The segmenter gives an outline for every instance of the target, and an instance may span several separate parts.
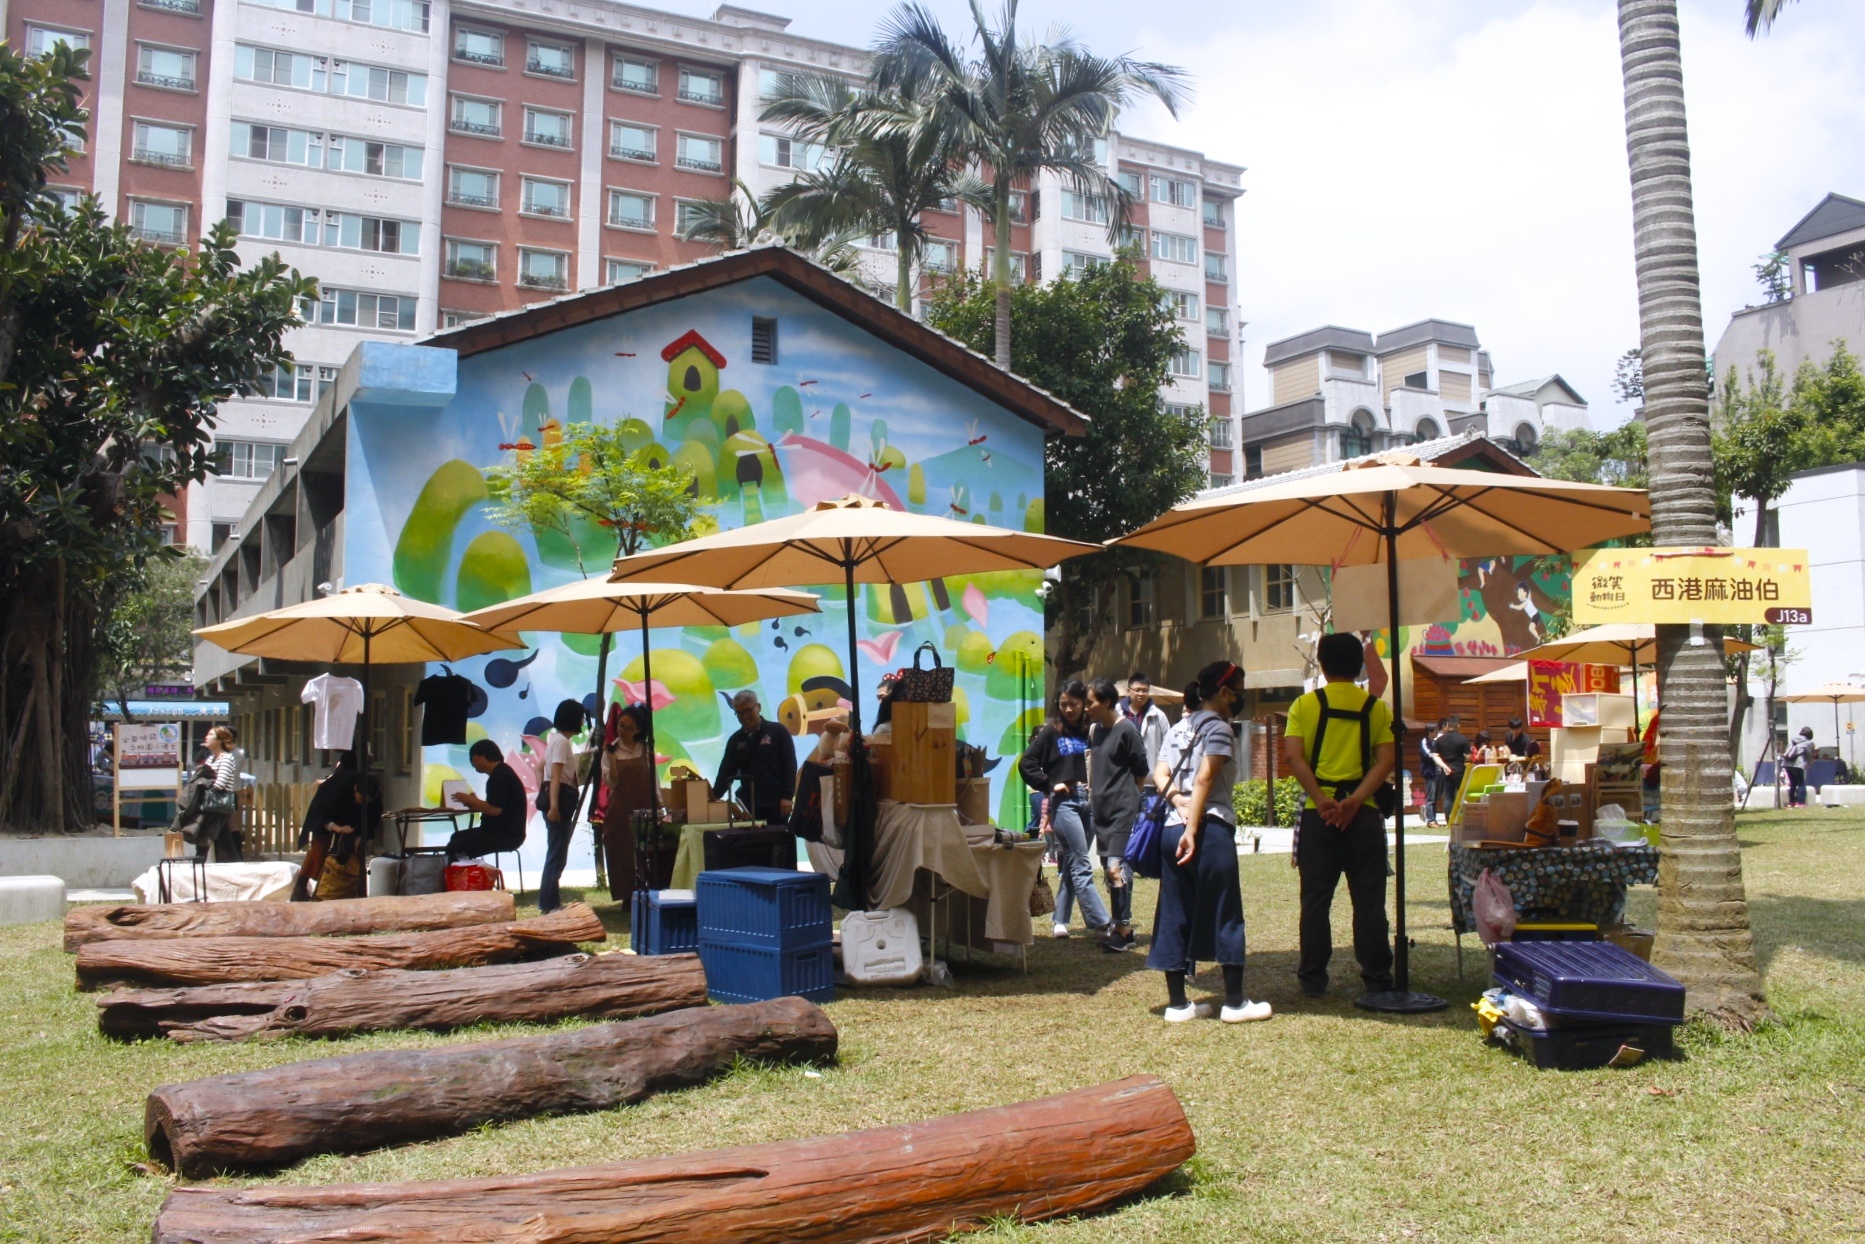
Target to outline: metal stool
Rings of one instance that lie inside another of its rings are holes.
[[[192,902],[207,902],[207,881],[206,860],[199,856],[166,857],[158,861],[156,866],[159,903],[166,904],[174,902],[174,888],[172,875],[175,865],[189,865],[195,893]]]

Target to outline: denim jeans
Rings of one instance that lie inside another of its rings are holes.
[[[1098,932],[1109,927],[1110,916],[1093,883],[1093,871],[1086,830],[1086,804],[1078,798],[1058,798],[1051,803],[1051,825],[1059,858],[1058,871],[1060,883],[1054,922],[1063,925],[1068,924],[1074,905],[1079,904],[1084,922],[1090,930]]]
[[[1790,806],[1805,806],[1807,799],[1806,769],[1803,767],[1785,766],[1789,785],[1788,798]]]
[[[573,812],[571,817],[561,822],[545,820],[547,835],[547,848],[538,895],[540,913],[547,914],[562,906],[559,888],[561,876],[566,867],[571,840],[576,823]]]

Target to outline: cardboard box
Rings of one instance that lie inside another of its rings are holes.
[[[709,823],[710,784],[701,779],[684,779],[674,783],[674,796],[668,806],[684,811],[686,821],[697,823]]]
[[[1636,729],[1636,716],[1633,697],[1628,694],[1577,692],[1563,695],[1560,704],[1565,728],[1579,728],[1602,727]]]
[[[1585,764],[1593,763],[1597,758],[1598,749],[1602,743],[1617,743],[1631,741],[1631,730],[1625,727],[1558,727],[1550,730],[1549,758],[1551,767],[1557,769],[1566,762],[1575,761]]]

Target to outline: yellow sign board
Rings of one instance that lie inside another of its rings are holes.
[[[1807,624],[1812,622],[1810,577],[1807,550],[1762,548],[1629,548],[1593,550],[1576,554],[1573,578],[1573,620],[1582,626],[1616,623]]]

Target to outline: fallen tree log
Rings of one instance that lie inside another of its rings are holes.
[[[523,1175],[442,1181],[324,1186],[184,1187],[169,1193],[153,1229],[153,1244],[241,1244],[392,1240],[405,1244],[466,1244],[470,1242],[685,1244],[702,1239],[711,1244],[898,1244],[934,1240],[1002,1214],[1029,1222],[1095,1210],[1143,1189],[1177,1168],[1195,1152],[1195,1139],[1174,1093],[1156,1078],[1142,1076],[1007,1107],[961,1114],[922,1123],[693,1154]]]
[[[444,1030],[479,1022],[547,1022],[572,1017],[619,1019],[707,1004],[706,980],[696,955],[645,956],[572,954],[539,962],[437,970],[344,971],[300,981],[250,982],[172,989],[114,990],[97,998],[99,1031],[107,1037],[132,1040],[164,1036],[180,1042],[233,1041],[291,1036],[334,1037],[356,1032],[410,1028]]]
[[[305,979],[347,969],[425,969],[472,966],[573,953],[578,942],[600,942],[607,936],[601,921],[587,905],[576,903],[534,919],[427,932],[361,937],[239,937],[102,941],[80,947],[77,957],[77,987],[91,990],[106,984],[199,985],[225,982]]]
[[[516,915],[513,896],[505,891],[465,891],[417,896],[387,896],[312,903],[249,901],[131,905],[85,905],[72,908],[65,917],[64,949],[74,954],[84,944],[105,940],[223,936],[273,937],[353,935],[399,931],[413,932],[513,921]]]
[[[837,1031],[827,1016],[808,1000],[788,997],[749,1005],[700,1007],[623,1023],[598,1025],[569,1032],[415,1050],[379,1051],[320,1059],[156,1088],[147,1098],[144,1129],[151,1156],[189,1178],[206,1178],[218,1171],[278,1165],[315,1154],[356,1151],[462,1133],[484,1123],[607,1109],[637,1102],[656,1092],[696,1085],[743,1058],[762,1061],[831,1062],[836,1054]]]

